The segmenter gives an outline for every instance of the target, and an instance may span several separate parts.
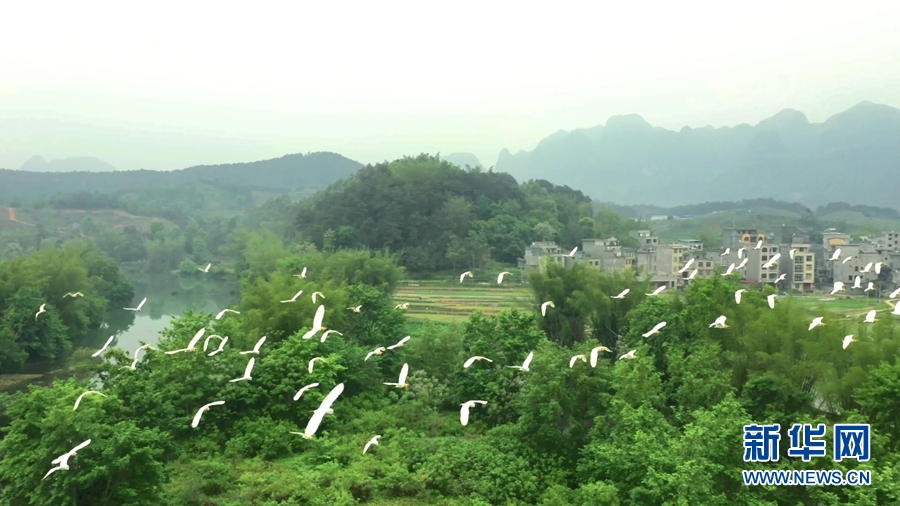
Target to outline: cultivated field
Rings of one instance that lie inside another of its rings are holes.
[[[529,312],[534,309],[530,290],[526,287],[499,287],[486,284],[463,284],[455,286],[449,283],[429,282],[417,282],[413,281],[408,284],[402,284],[395,294],[396,303],[410,303],[406,313],[409,318],[414,319],[448,322],[458,322],[466,320],[472,312],[479,310],[486,314],[497,314],[504,310],[513,308]]]

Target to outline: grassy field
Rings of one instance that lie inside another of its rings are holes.
[[[473,284],[453,285],[448,283],[430,282],[413,282],[408,285],[404,283],[396,292],[395,299],[398,304],[409,302],[409,307],[406,312],[409,318],[414,319],[447,322],[458,322],[466,320],[472,312],[479,310],[486,314],[497,314],[506,309],[533,310],[533,305],[530,289],[520,286],[499,287],[486,284]]]
[[[883,299],[860,297],[837,297],[825,295],[818,296],[806,296],[794,298],[795,303],[813,312],[820,310],[828,310],[842,315],[846,317],[851,317],[862,316],[870,310],[875,309],[880,313],[893,311],[893,306],[889,304]]]

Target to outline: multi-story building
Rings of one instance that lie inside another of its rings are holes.
[[[635,231],[631,231],[629,235],[637,239],[639,248],[650,248],[658,246],[659,242],[658,237],[651,235],[651,230],[637,230]]]
[[[792,289],[800,291],[811,291],[815,282],[815,256],[812,252],[808,234],[796,227],[782,227],[782,243],[779,247],[782,251],[782,256],[779,262],[780,266],[779,273],[786,274],[786,280]],[[794,250],[794,260],[789,256],[792,249]]]
[[[896,251],[900,250],[900,233],[893,231],[888,231],[872,238],[872,239],[875,244],[877,249],[881,249],[891,251]]]
[[[864,272],[866,264],[880,262],[882,257],[876,249],[875,244],[842,244],[841,249],[841,258],[837,260],[829,260],[825,263],[830,265],[831,281],[841,281],[846,284],[846,288],[850,289],[857,275],[861,278],[861,289],[867,288],[867,283],[876,281],[878,276],[872,266],[868,272]],[[849,256],[850,260],[843,262]]]
[[[727,228],[723,230],[722,249],[728,248],[735,250],[741,247],[754,247],[760,239],[766,241],[766,234],[760,232],[756,229],[749,229]]]
[[[530,247],[525,248],[524,258],[519,260],[519,269],[529,269],[542,268],[542,259],[549,258],[554,262],[566,265],[569,258],[567,252],[563,252],[559,246],[554,242],[533,242]]]

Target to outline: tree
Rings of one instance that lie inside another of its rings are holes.
[[[556,231],[548,222],[544,221],[539,223],[534,226],[533,231],[533,237],[538,241],[544,241],[546,242],[553,241],[557,233]]]

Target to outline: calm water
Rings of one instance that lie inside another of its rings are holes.
[[[160,331],[170,326],[172,318],[188,310],[216,313],[222,309],[236,305],[239,301],[238,284],[218,281],[210,277],[171,278],[128,276],[135,290],[135,299],[128,307],[136,307],[145,296],[147,300],[139,313],[118,309],[108,311],[105,320],[105,328],[100,328],[85,340],[73,343],[73,349],[86,348],[92,353],[100,348],[110,336],[117,336],[109,346],[127,350],[130,357],[142,343],[157,344]],[[70,356],[60,360],[29,363],[21,373],[28,376],[0,375],[0,391],[12,391],[24,389],[28,384],[49,384],[56,378],[64,378],[73,375],[69,370],[73,360]]]

